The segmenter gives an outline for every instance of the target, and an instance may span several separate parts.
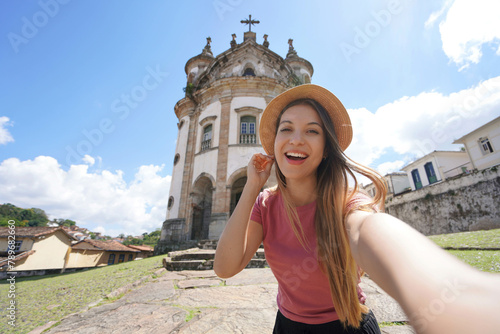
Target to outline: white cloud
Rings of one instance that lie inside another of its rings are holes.
[[[438,19],[442,17],[442,16],[450,6],[453,2],[453,0],[446,0],[443,6],[440,10],[433,12],[425,23],[424,25],[426,29],[431,28],[432,28],[434,24]]]
[[[93,166],[95,163],[95,159],[91,156],[89,155],[85,155],[82,159],[82,161],[90,166]]]
[[[8,130],[7,131],[6,127],[11,125],[9,117],[3,116],[1,117],[0,118],[0,145],[5,144],[9,142],[13,142],[14,140],[12,136]]]
[[[127,235],[137,235],[160,228],[165,217],[166,207],[170,185],[171,177],[159,175],[164,166],[141,166],[130,183],[124,182],[122,171],[112,171],[88,172],[89,165],[72,165],[67,171],[63,170],[57,160],[51,157],[40,156],[32,160],[21,161],[15,158],[7,159],[0,164],[0,187],[2,191],[0,195],[0,202],[4,203],[8,202],[21,207],[37,207],[46,211],[50,218],[62,218],[75,220],[81,227],[113,236],[123,233]]]
[[[450,60],[460,66],[460,70],[466,68],[472,63],[478,63],[482,56],[482,48],[483,44],[489,44],[496,49],[496,54],[500,54],[500,21],[498,18],[500,11],[500,2],[489,0],[477,0],[473,1],[465,0],[455,0],[450,7],[444,20],[440,22],[439,28],[443,45],[443,50]],[[426,23],[426,27],[433,24],[434,20],[441,16],[438,11],[430,15],[430,17]],[[449,5],[448,1],[443,8],[444,10]]]
[[[354,160],[367,165],[372,165],[376,161],[380,161],[388,151],[392,150],[400,155],[420,157],[435,150],[458,150],[460,146],[452,144],[452,142],[500,115],[500,76],[481,83],[474,87],[448,95],[444,95],[438,92],[425,92],[415,96],[402,98],[381,107],[373,113],[366,109],[360,109],[348,110],[353,126],[354,136],[352,145],[346,150],[346,154]],[[392,160],[401,160],[401,158],[394,159],[393,155]],[[390,166],[384,164],[383,168]]]

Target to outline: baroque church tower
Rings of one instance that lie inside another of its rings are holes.
[[[171,184],[166,215],[156,253],[160,254],[175,248],[174,245],[191,240],[218,239],[238,201],[246,181],[246,166],[254,153],[264,153],[260,143],[258,130],[261,113],[274,97],[291,87],[304,83],[309,83],[313,74],[313,68],[309,61],[299,57],[293,47],[293,40],[289,39],[289,50],[285,59],[269,49],[268,35],[264,35],[263,44],[257,44],[256,33],[251,31],[251,25],[259,22],[251,20],[251,15],[249,20],[241,21],[249,25],[249,31],[245,32],[243,42],[238,44],[233,33],[229,49],[215,57],[211,50],[211,40],[209,36],[202,53],[188,60],[185,66],[187,81],[184,97],[176,103],[174,110],[178,120],[178,133]],[[276,182],[273,171],[266,186],[274,186]]]

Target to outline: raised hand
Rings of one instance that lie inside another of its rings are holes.
[[[259,153],[253,155],[248,165],[247,170],[247,183],[258,185],[259,189],[263,187],[270,175],[271,169],[274,162],[274,157],[266,155]]]

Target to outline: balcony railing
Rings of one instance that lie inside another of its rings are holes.
[[[257,142],[256,138],[256,134],[241,134],[240,137],[240,144],[256,144]]]
[[[207,139],[209,140],[202,141],[201,146],[201,151],[203,151],[211,148],[211,139]]]

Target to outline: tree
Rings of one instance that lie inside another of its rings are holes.
[[[5,226],[4,224],[10,220],[14,220],[18,226],[46,226],[49,221],[47,215],[43,210],[36,208],[27,209],[19,208],[9,203],[0,205],[0,225]]]
[[[67,227],[76,225],[76,222],[68,219],[57,218],[52,221],[52,222],[58,224],[60,226],[67,226]]]

